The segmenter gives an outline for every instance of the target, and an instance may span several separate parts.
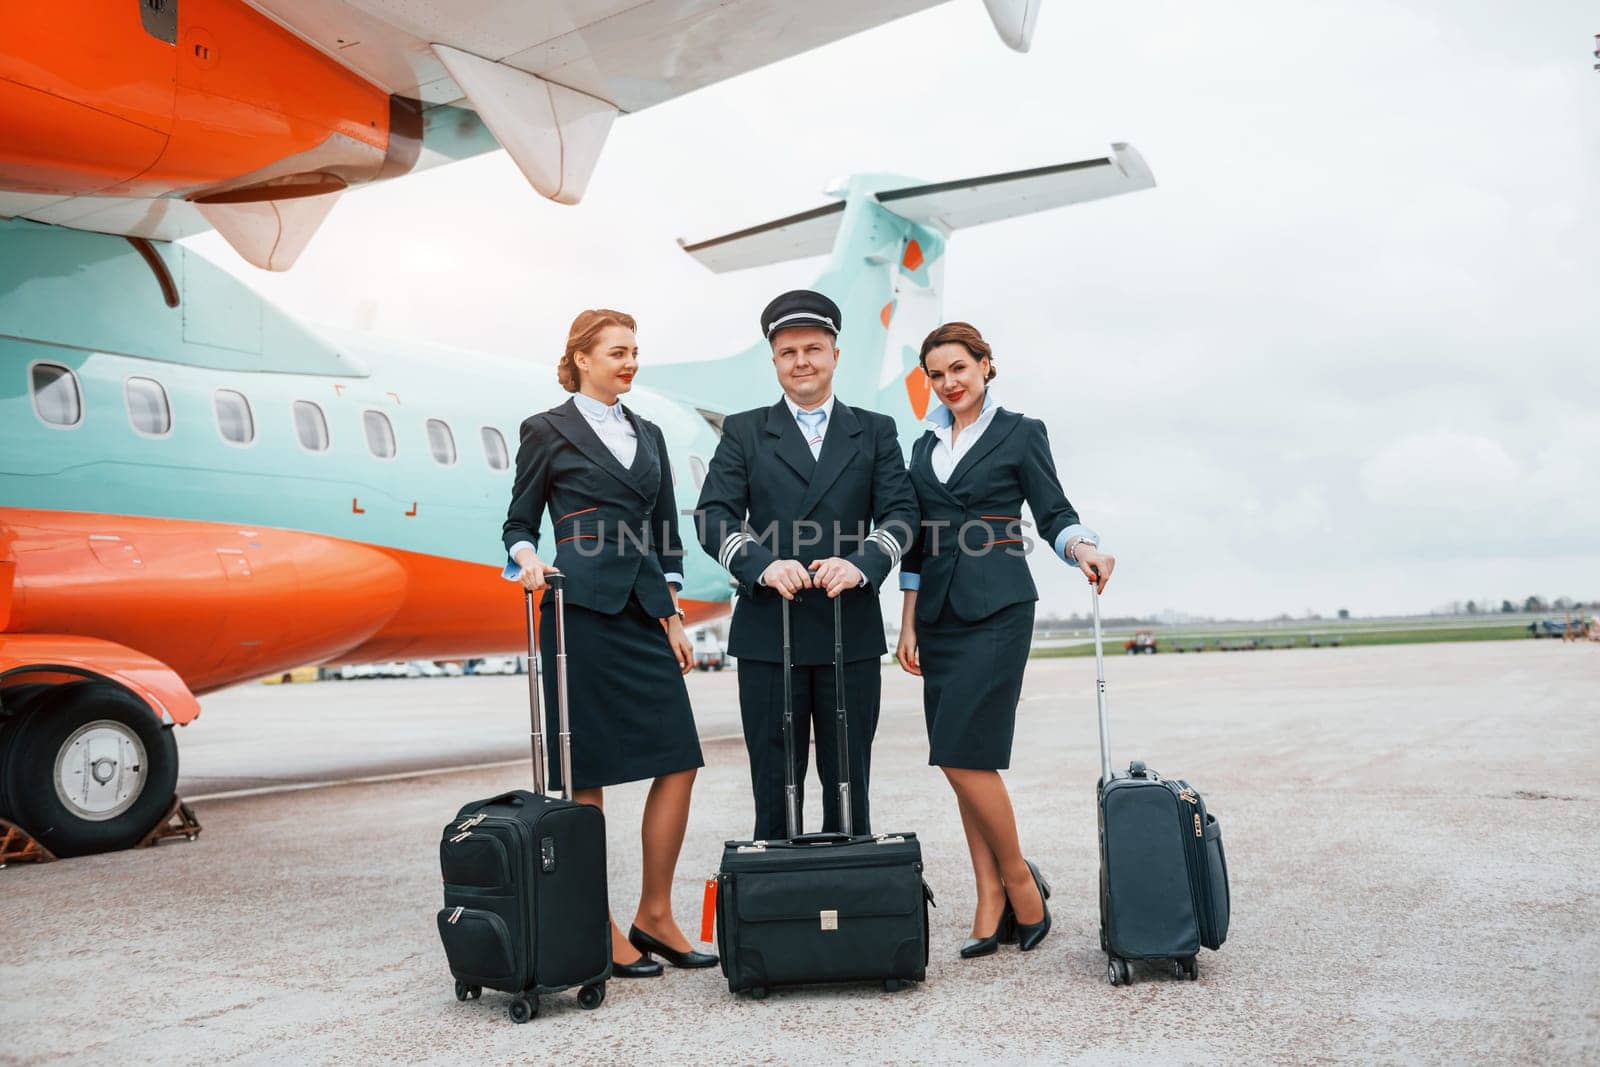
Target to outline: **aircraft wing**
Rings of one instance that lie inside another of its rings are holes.
[[[0,216],[165,241],[216,228],[248,261],[269,269],[287,269],[345,189],[504,147],[541,195],[569,204],[580,200],[614,119],[944,2],[940,0],[353,0],[262,0],[208,7],[204,26],[195,4],[153,0],[119,9],[115,18],[95,18],[94,0],[61,0],[62,11],[20,5],[0,15],[11,57],[0,56],[0,125],[19,129],[11,156],[0,146]],[[984,0],[1002,41],[1025,52],[1040,0]],[[73,50],[115,56],[120,69],[83,68]]]

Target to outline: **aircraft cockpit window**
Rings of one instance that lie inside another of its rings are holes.
[[[135,430],[142,434],[153,436],[163,436],[169,433],[172,427],[172,417],[167,395],[163,386],[153,379],[141,377],[129,377],[125,383],[125,397],[130,420]]]
[[[316,453],[329,449],[330,439],[326,420],[321,407],[312,401],[298,400],[293,403],[293,413],[297,436],[301,446]]]
[[[395,437],[392,425],[387,416],[379,411],[369,409],[363,412],[363,423],[369,450],[373,456],[382,459],[393,459],[397,451]]]
[[[426,428],[430,450],[435,461],[444,466],[455,465],[457,458],[457,452],[452,432],[445,421],[437,419],[427,419]]]
[[[705,460],[697,454],[689,454],[689,466],[694,486],[697,492],[702,490],[708,470]]]
[[[222,437],[228,442],[246,446],[254,441],[255,433],[252,412],[247,398],[237,390],[219,389],[215,393],[214,404],[218,427]]]
[[[506,442],[499,430],[486,426],[481,428],[481,438],[487,463],[492,470],[504,470],[509,468],[510,462]]]
[[[75,374],[67,367],[55,364],[39,363],[32,366],[31,379],[34,408],[41,420],[50,425],[61,427],[75,426],[82,420],[82,405],[81,394]]]

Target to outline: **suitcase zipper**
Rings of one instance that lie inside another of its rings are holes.
[[[455,844],[460,842],[472,836],[472,832],[470,830],[459,833],[449,839],[450,843]]]
[[[464,911],[464,906],[457,906],[447,920],[448,923],[453,925],[457,923]]]
[[[469,830],[485,820],[486,816],[480,813],[471,817],[459,824],[456,828],[459,830]]]
[[[1189,805],[1195,836],[1193,840],[1188,840],[1189,821],[1182,819],[1183,809],[1179,808],[1181,832],[1185,838],[1185,850],[1186,864],[1190,872],[1191,896],[1195,905],[1197,930],[1203,943],[1207,938],[1211,922],[1211,903],[1204,851],[1202,809],[1198,795],[1185,781],[1179,780],[1165,783],[1180,799]]]

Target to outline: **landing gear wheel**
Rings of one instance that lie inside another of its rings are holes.
[[[1122,959],[1113,957],[1108,959],[1107,973],[1109,983],[1114,986],[1131,984],[1131,969],[1127,961]]]
[[[597,983],[590,985],[586,985],[580,988],[577,999],[580,1007],[586,1010],[593,1010],[599,1007],[605,1000],[605,983]]]
[[[178,751],[171,729],[163,726],[150,707],[120,688],[102,682],[77,682],[55,687],[31,700],[26,718],[7,729],[5,769],[0,775],[11,815],[59,857],[77,856],[131,847],[139,842],[171,808],[178,772]]]
[[[893,978],[883,979],[882,986],[885,992],[892,993],[898,992],[908,987],[910,983],[904,980]]]
[[[754,987],[749,990],[749,995],[751,999],[759,1001],[767,998],[769,992],[767,987]]]
[[[518,1024],[523,1024],[528,1022],[538,1014],[538,1002],[536,998],[530,998],[526,996],[517,996],[508,1003],[508,1015],[512,1022]]]

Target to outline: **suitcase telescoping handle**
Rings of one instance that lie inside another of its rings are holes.
[[[791,601],[787,598],[781,598],[783,649],[783,730],[785,754],[785,805],[787,834],[790,841],[801,837],[799,814],[799,785],[796,778],[792,676]],[[836,733],[839,771],[838,798],[842,836],[849,837],[853,832],[849,772],[849,757],[842,640],[842,605],[840,597],[832,599],[834,630],[834,661],[836,704]]]
[[[1089,585],[1091,596],[1096,669],[1098,722],[1102,786],[1110,782],[1112,778],[1107,710],[1100,608],[1100,596],[1095,581],[1091,579]],[[1094,568],[1097,576],[1098,569]]]
[[[564,576],[558,572],[546,571],[546,579],[554,594],[557,654],[556,661],[558,704],[558,746],[563,786],[562,794],[565,799],[572,800],[569,711],[567,688],[564,613]],[[547,750],[539,690],[538,654],[533,593],[525,589],[525,600],[529,649],[528,682],[532,729],[531,736],[535,792],[542,796],[547,793]]]

